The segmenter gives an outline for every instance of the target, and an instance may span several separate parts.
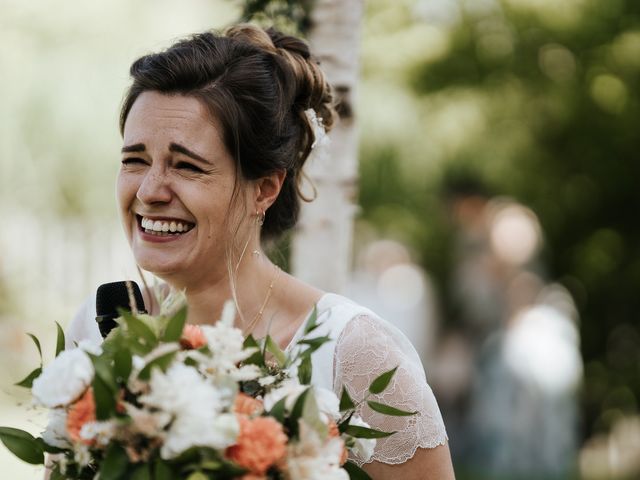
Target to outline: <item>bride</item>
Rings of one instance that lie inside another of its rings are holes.
[[[189,323],[210,323],[220,316],[223,303],[233,296],[239,308],[238,327],[259,338],[269,332],[283,349],[295,342],[303,324],[315,304],[323,330],[334,340],[313,354],[313,383],[339,392],[345,384],[354,399],[361,400],[371,381],[381,373],[399,365],[392,384],[377,400],[418,414],[411,417],[387,417],[364,407],[359,415],[373,427],[398,433],[379,441],[372,459],[362,467],[375,479],[454,479],[444,424],[418,357],[408,340],[396,329],[370,311],[341,296],[321,291],[287,274],[269,261],[260,246],[295,225],[299,210],[302,168],[319,135],[330,129],[335,115],[328,83],[303,40],[246,24],[231,27],[222,35],[206,32],[178,42],[166,51],[140,57],[130,68],[133,82],[124,100],[119,123],[123,137],[121,168],[117,182],[117,196],[124,228],[137,263],[173,288],[186,290]],[[86,337],[101,341],[93,306],[89,300],[71,323],[67,336],[70,344]]]

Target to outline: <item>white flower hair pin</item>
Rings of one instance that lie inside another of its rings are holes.
[[[317,112],[312,108],[305,110],[304,112],[309,122],[312,126],[314,135],[314,140],[311,146],[312,150],[318,147],[323,147],[329,144],[329,139],[324,126],[322,122],[323,119],[317,115]]]

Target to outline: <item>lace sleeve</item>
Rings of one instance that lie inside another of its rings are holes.
[[[365,396],[372,381],[383,372],[399,366],[390,384],[382,394],[368,398],[407,411],[417,411],[417,415],[398,417],[383,415],[372,410],[366,405],[360,405],[357,413],[373,428],[397,433],[378,440],[373,456],[369,461],[377,461],[389,464],[403,463],[412,457],[418,448],[433,448],[446,442],[447,437],[443,421],[434,395],[426,380],[420,360],[412,345],[398,329],[377,318],[366,315],[358,315],[347,324],[338,339],[334,355],[334,390],[339,396],[344,384],[355,401],[361,401]],[[352,458],[360,467],[364,462],[356,458]]]

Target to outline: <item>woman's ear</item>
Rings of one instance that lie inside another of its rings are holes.
[[[256,196],[255,200],[257,209],[264,212],[274,203],[281,189],[286,176],[286,170],[279,170],[269,175],[256,180]]]

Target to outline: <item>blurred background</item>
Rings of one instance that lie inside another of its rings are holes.
[[[404,329],[419,350],[446,422],[458,479],[640,479],[640,292],[640,194],[636,184],[640,177],[640,2],[629,0],[367,0],[363,22],[362,73],[356,107],[360,144],[360,178],[352,276],[346,293]],[[35,367],[37,354],[25,331],[40,336],[46,357],[51,359],[56,320],[65,326],[80,303],[100,283],[136,275],[116,214],[113,183],[119,166],[118,109],[128,81],[128,66],[140,55],[169,45],[176,37],[210,28],[221,28],[240,17],[250,4],[256,11],[272,2],[225,0],[66,2],[0,0],[0,211],[6,222],[0,237],[0,424],[41,432],[46,419],[13,384]],[[0,464],[7,479],[35,478],[39,470],[15,460],[0,444]]]

